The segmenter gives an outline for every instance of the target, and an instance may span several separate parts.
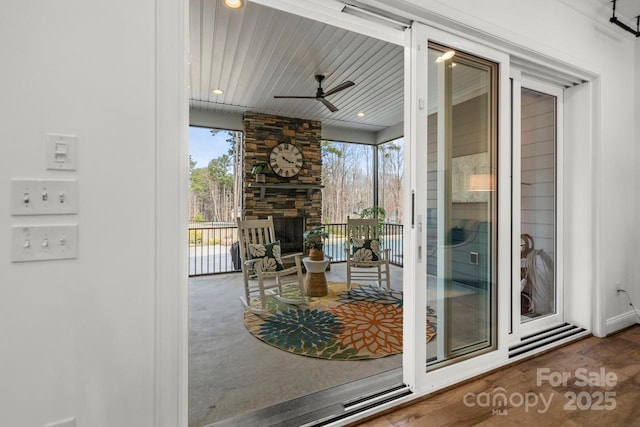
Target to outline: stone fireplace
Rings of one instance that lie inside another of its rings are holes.
[[[274,225],[274,229],[276,237],[280,242],[282,253],[290,253],[305,252],[303,238],[303,234],[305,230],[305,217],[295,217],[273,216]]]
[[[276,229],[276,237],[282,241],[284,236],[288,239],[293,238],[293,231],[286,227],[296,227],[298,233],[294,238],[303,241],[300,232],[322,223],[322,194],[320,190],[322,181],[321,132],[321,121],[285,117],[247,111],[244,116],[243,209],[243,219],[261,219],[273,216]],[[297,176],[289,178],[280,177],[271,171],[267,172],[264,183],[257,183],[255,177],[250,171],[256,163],[268,162],[271,150],[277,145],[284,142],[291,143],[301,150],[303,157],[303,167]],[[283,248],[283,252],[297,252],[301,250],[290,251]]]

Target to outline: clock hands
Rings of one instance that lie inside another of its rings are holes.
[[[284,177],[292,177],[297,175],[303,166],[302,154],[299,148],[289,143],[281,143],[272,149],[269,159],[270,164],[275,174]]]

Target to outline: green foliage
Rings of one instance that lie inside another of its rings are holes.
[[[207,170],[204,168],[196,168],[191,171],[190,180],[190,190],[195,194],[199,196],[207,192],[208,184],[207,179],[208,181]]]
[[[362,209],[359,214],[361,218],[378,218],[378,234],[381,240],[382,239],[386,217],[386,211],[384,208],[377,206],[373,206],[373,207]]]
[[[324,230],[324,226],[321,225],[312,227],[310,230],[304,232],[303,236],[305,245],[309,248],[314,248],[322,250],[324,243],[323,241],[329,237],[329,234]]]
[[[258,162],[252,167],[251,172],[253,175],[260,174],[268,172],[269,168],[269,164],[266,162]]]
[[[323,158],[329,155],[333,155],[340,158],[344,156],[344,152],[339,148],[338,148],[334,142],[325,140],[322,140],[321,143],[322,154]]]
[[[384,224],[386,217],[386,210],[382,207],[377,206],[373,206],[373,207],[362,209],[359,214],[361,218],[378,218],[380,224]]]
[[[215,236],[211,236],[210,229],[189,229],[189,244],[193,246],[210,245],[220,245],[222,242],[220,237]]]
[[[210,161],[207,168],[209,173],[210,177],[220,185],[228,188],[232,188],[233,184],[233,176],[229,171],[232,165],[232,158],[226,154],[221,156]]]
[[[205,220],[203,214],[199,212],[197,212],[194,219],[197,222],[204,222]]]
[[[201,230],[191,229],[193,230],[189,230],[189,241],[190,245],[201,245],[202,243],[202,230]]]

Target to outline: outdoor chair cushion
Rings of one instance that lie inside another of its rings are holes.
[[[281,259],[281,251],[280,242],[279,240],[272,243],[264,244],[249,244],[248,252],[251,259],[261,259],[259,260],[261,270],[265,272],[280,271],[284,269],[284,266]]]
[[[353,258],[354,262],[363,261],[378,261],[380,258],[380,248],[379,239],[366,239],[352,238],[352,250]]]

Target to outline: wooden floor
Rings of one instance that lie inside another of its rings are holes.
[[[460,426],[560,426],[564,427],[585,426],[640,426],[640,325],[636,325],[604,339],[590,337],[534,358],[516,364],[473,381],[424,398],[410,405],[354,425],[373,427]],[[506,398],[506,405],[501,405],[500,397]]]

